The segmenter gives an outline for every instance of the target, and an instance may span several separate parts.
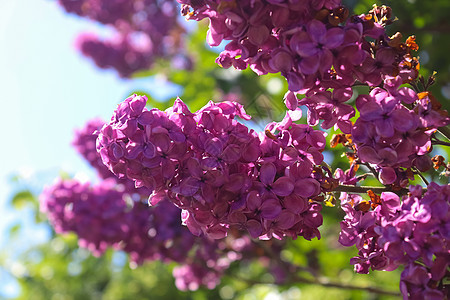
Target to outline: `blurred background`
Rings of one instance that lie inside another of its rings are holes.
[[[237,72],[218,68],[214,61],[219,50],[207,47],[204,42],[206,24],[188,24],[184,30],[190,38],[185,47],[189,53],[195,53],[195,57],[180,61],[183,67],[175,67],[163,59],[154,62],[151,70],[140,71],[129,78],[121,77],[114,69],[100,69],[89,59],[82,56],[75,46],[78,35],[82,32],[94,32],[107,38],[113,34],[110,27],[64,11],[57,1],[41,0],[0,1],[2,16],[0,20],[0,100],[2,104],[2,142],[0,167],[0,299],[157,299],[320,299],[325,296],[335,299],[389,299],[364,292],[303,285],[281,286],[245,283],[226,276],[215,290],[201,289],[195,292],[180,292],[175,288],[171,272],[173,266],[155,262],[133,269],[129,267],[125,253],[109,251],[100,258],[95,258],[86,250],[78,248],[75,235],[57,236],[39,211],[38,196],[44,186],[50,184],[59,176],[95,181],[95,174],[71,146],[74,130],[83,126],[89,120],[97,116],[107,121],[118,103],[134,92],[148,94],[150,105],[160,108],[168,107],[176,96],[180,96],[195,111],[209,100],[232,99],[238,95],[244,101],[247,111],[256,117],[255,128],[261,128],[270,120],[280,121],[285,112],[282,98],[287,86],[283,78],[272,74],[258,79],[252,71]],[[405,36],[416,34],[422,73],[426,78],[436,69],[438,78],[433,92],[448,110],[450,95],[450,24],[448,20],[450,4],[447,0],[423,1],[397,0],[377,3],[390,5],[399,20],[390,29],[392,34],[400,30]],[[324,275],[344,282],[363,286],[373,283],[388,290],[398,290],[399,272],[375,272],[369,276],[355,274],[347,260],[357,253],[352,249],[344,249],[337,244],[341,212],[335,208],[325,208],[326,220],[322,230],[323,240],[309,242],[302,240],[291,242],[282,254],[285,258],[303,265],[316,265]],[[371,8],[373,1],[342,1],[357,14],[366,12]],[[344,159],[329,152],[327,157],[335,159],[334,164],[343,168],[348,166]],[[243,266],[232,265],[237,269]]]

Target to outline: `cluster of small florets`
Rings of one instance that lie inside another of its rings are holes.
[[[61,180],[52,186],[45,189],[41,195],[41,209],[48,217],[56,232],[61,233],[76,232],[79,237],[79,242],[80,246],[87,248],[95,255],[101,255],[109,246],[116,245],[121,241],[125,239],[127,235],[127,226],[124,220],[126,207],[126,203],[122,198],[124,194],[112,188],[116,184],[112,181],[105,181],[100,185],[91,187],[88,183],[81,183],[77,181]]]
[[[258,245],[252,242],[251,238],[236,231],[225,239],[213,240],[206,236],[200,238],[192,235],[186,227],[182,225],[180,216],[181,210],[168,201],[166,193],[155,192],[152,199],[158,203],[150,208],[147,203],[142,202],[150,193],[146,187],[135,188],[133,180],[126,178],[119,179],[101,163],[101,158],[95,147],[98,131],[104,124],[101,120],[95,119],[88,122],[83,128],[76,131],[73,146],[98,172],[102,179],[98,184],[81,183],[75,180],[60,180],[52,186],[45,189],[41,196],[41,210],[46,214],[57,233],[73,232],[77,234],[80,246],[89,249],[94,255],[99,256],[108,248],[120,249],[129,254],[130,261],[136,264],[157,260],[168,262],[176,262],[180,265],[175,267],[173,273],[177,287],[181,290],[197,290],[201,285],[211,289],[216,286],[232,262],[239,260],[255,260],[254,254]],[[264,265],[270,269],[280,269],[279,264],[262,254],[257,258],[271,262]],[[177,112],[187,109],[180,101],[171,109]],[[279,241],[271,250],[278,252],[282,249],[283,242]]]
[[[103,163],[101,158],[96,150],[96,142],[98,135],[96,132],[101,129],[105,122],[98,118],[90,120],[81,128],[76,130],[72,145],[79,154],[96,170],[99,177],[103,179],[111,178],[112,177],[117,178]]]
[[[180,210],[167,202],[163,202],[156,207],[150,208],[145,204],[132,199],[132,195],[122,191],[114,180],[108,179],[96,185],[92,185],[72,180],[61,180],[54,185],[45,189],[41,196],[41,209],[48,217],[56,232],[61,233],[75,232],[79,238],[79,245],[88,249],[95,255],[99,256],[110,247],[123,250],[130,254],[130,259],[139,264],[147,260],[166,259],[173,261],[183,261],[187,255],[187,250],[194,244],[194,238],[180,223]]]
[[[131,195],[136,194],[136,197],[144,197],[150,193],[147,188],[136,189],[133,181],[126,178],[119,178],[108,169],[103,162],[96,148],[96,142],[99,130],[104,126],[105,122],[98,118],[87,121],[84,127],[76,130],[72,145],[79,154],[97,171],[97,175],[102,179],[107,179],[110,181],[115,181],[120,186],[120,190]]]
[[[251,236],[263,239],[304,236],[307,240],[321,235],[317,229],[322,223],[321,205],[312,200],[322,192],[321,184],[325,177],[317,166],[322,163],[323,157],[321,153],[325,145],[324,133],[317,131],[306,125],[295,124],[289,112],[281,123],[271,123],[260,136],[234,118],[249,119],[242,106],[232,102],[215,103],[211,102],[195,113],[191,113],[183,102],[178,99],[173,106],[164,112],[155,109],[145,110],[146,98],[134,95],[119,104],[110,123],[103,126],[98,139],[98,150],[105,164],[119,177],[127,177],[135,181],[137,187],[144,186],[154,191],[149,200],[151,204],[156,204],[162,198],[167,197],[177,206],[183,209],[182,219],[193,234],[198,235],[204,233],[213,238],[224,238],[232,226],[248,230]]]
[[[182,27],[177,21],[177,2],[169,0],[158,1],[152,0],[124,1],[120,0],[81,0],[77,1],[69,0],[59,0],[59,2],[67,12],[75,14],[112,27],[115,31],[114,38],[104,39],[95,34],[81,34],[77,39],[76,44],[82,54],[93,59],[97,66],[101,68],[113,68],[123,77],[128,77],[137,71],[150,69],[156,58],[176,56],[182,52],[183,43],[180,37],[183,31]]]
[[[430,158],[427,154],[431,151],[431,142],[430,137],[438,128],[449,124],[450,120],[445,111],[433,106],[431,94],[427,92],[416,94],[413,90],[406,87],[399,88],[402,83],[401,77],[389,77],[385,79],[384,88],[374,88],[369,95],[360,95],[356,100],[356,106],[360,114],[351,131],[353,141],[357,146],[358,157],[364,162],[375,164],[380,167],[380,179],[383,184],[392,184],[397,178],[394,168],[401,167],[407,168],[415,167],[421,171],[427,171],[432,165]]]
[[[376,87],[382,82],[382,75],[395,75],[401,73],[405,80],[411,80],[417,76],[410,55],[410,47],[401,42],[401,34],[391,38],[387,36],[384,27],[392,22],[390,7],[375,7],[366,15],[349,17],[348,9],[341,5],[341,0],[319,1],[249,1],[220,1],[210,0],[202,1],[178,0],[182,5],[182,13],[190,19],[197,20],[209,18],[210,24],[207,39],[208,45],[217,46],[224,40],[230,41],[216,60],[218,64],[226,68],[232,66],[241,70],[249,67],[259,75],[270,73],[280,73],[287,79],[291,92],[304,92],[311,89],[317,89],[321,92],[338,87],[346,88],[351,86],[357,81]],[[376,40],[370,44],[369,39]]]
[[[155,207],[150,207],[145,203],[133,198],[137,193],[130,194],[122,190],[113,179],[107,179],[96,185],[84,184],[74,180],[60,180],[52,186],[45,189],[41,195],[41,209],[47,216],[56,232],[62,234],[70,232],[77,234],[80,247],[86,248],[96,256],[101,256],[109,247],[129,253],[130,261],[136,264],[157,260],[165,262],[176,262],[181,264],[174,268],[173,274],[177,288],[181,290],[197,290],[201,285],[213,290],[219,282],[221,278],[232,262],[239,260],[253,259],[256,244],[253,244],[249,236],[235,233],[222,240],[214,240],[207,237],[194,237],[180,221],[180,214],[181,210],[168,201],[160,201]],[[278,262],[274,261],[266,267],[275,268]],[[281,251],[281,247],[275,247],[272,251]]]
[[[392,270],[401,265],[406,266],[401,276],[401,290],[404,296],[409,299],[438,295],[443,298],[444,281],[449,275],[447,269],[450,252],[448,243],[449,235],[450,186],[440,186],[432,182],[423,196],[421,186],[411,186],[409,194],[401,200],[396,194],[388,192],[382,193],[378,199],[376,195],[371,197],[371,201],[367,201],[356,195],[344,195],[342,207],[346,213],[345,218],[341,225],[340,243],[345,246],[356,245],[359,251],[358,256],[351,259],[356,271],[360,273],[368,273],[370,268],[374,270]]]

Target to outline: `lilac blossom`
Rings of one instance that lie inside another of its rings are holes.
[[[184,42],[182,38],[184,30],[182,25],[177,21],[176,2],[169,0],[158,1],[152,0],[129,1],[123,0],[59,0],[59,4],[68,12],[108,26],[114,30],[113,37],[100,39],[96,34],[90,33],[80,34],[76,41],[77,48],[83,55],[92,59],[98,67],[104,69],[111,68],[116,70],[121,77],[129,77],[136,72],[150,69],[154,62],[158,59],[183,57],[185,63],[177,65],[189,68],[191,64],[190,59],[186,54],[184,49]]]
[[[445,270],[448,264],[448,237],[450,197],[450,185],[440,186],[431,182],[423,196],[421,186],[410,187],[410,193],[401,199],[396,194],[386,192],[381,194],[381,204],[368,203],[374,210],[362,209],[360,204],[364,201],[360,196],[344,194],[342,207],[346,213],[344,220],[341,224],[342,229],[339,240],[342,245],[347,246],[356,245],[359,251],[357,256],[351,259],[351,263],[355,265],[355,271],[362,273],[368,273],[370,268],[374,270],[391,270],[400,265],[406,266],[401,276],[400,289],[405,299],[417,299],[425,297],[437,298],[442,297],[442,286],[439,282],[445,279]],[[436,284],[430,284],[432,279]],[[421,264],[416,263],[420,258]]]
[[[246,229],[254,237],[263,239],[304,236],[308,239],[321,236],[317,229],[322,223],[319,203],[307,202],[321,193],[321,182],[325,178],[318,173],[312,174],[314,166],[322,164],[323,158],[321,152],[325,146],[324,134],[305,125],[292,123],[300,116],[289,112],[282,122],[269,124],[264,135],[259,135],[234,118],[249,119],[242,106],[234,102],[210,103],[195,113],[190,112],[186,105],[179,99],[165,112],[153,109],[149,111],[145,107],[145,97],[133,95],[119,105],[110,123],[105,125],[100,132],[97,147],[103,161],[117,176],[134,180],[137,187],[143,186],[154,192],[149,199],[150,204],[157,204],[164,194],[170,201],[183,210],[183,222],[195,236],[203,234],[216,239],[224,238],[232,228]],[[293,192],[301,197],[302,210],[292,208]]]
[[[439,127],[450,123],[450,118],[441,111],[431,109],[431,100],[427,97],[420,99],[417,94],[410,89],[404,87],[400,88],[401,78],[397,77],[385,77],[384,88],[374,88],[369,95],[360,95],[356,100],[356,107],[360,112],[360,116],[355,122],[351,131],[354,141],[357,146],[358,155],[361,160],[382,167],[381,179],[388,184],[396,180],[392,169],[386,168],[407,167],[416,166],[422,169],[428,168],[430,164],[426,157],[431,149],[430,135]],[[428,122],[428,115],[435,115],[434,121]],[[413,109],[408,109],[405,105],[413,105]]]

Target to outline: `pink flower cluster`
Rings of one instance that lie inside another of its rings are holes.
[[[440,127],[445,126],[450,123],[450,119],[444,111],[436,110],[428,93],[416,94],[413,90],[406,87],[399,88],[402,83],[402,78],[398,77],[387,77],[384,83],[384,88],[374,88],[369,95],[360,95],[356,100],[356,107],[361,114],[351,130],[353,141],[357,146],[357,152],[360,159],[364,162],[375,164],[381,167],[380,178],[383,184],[392,184],[397,178],[394,168],[399,167],[409,168],[413,166],[424,172],[430,168],[432,164],[428,154],[431,150],[430,136]]]
[[[177,2],[169,0],[158,1],[152,0],[139,0],[135,1],[119,0],[58,0],[62,7],[67,11],[114,28],[115,36],[109,39],[104,39],[94,34],[82,34],[77,38],[76,45],[83,55],[92,58],[99,68],[113,68],[123,77],[130,77],[134,72],[149,69],[157,58],[178,56],[182,51],[183,44],[180,37],[183,32],[182,26],[177,21]]]
[[[291,92],[304,92],[310,89],[321,88],[322,92],[330,88],[340,87],[344,88],[352,86],[356,80],[375,86],[381,83],[383,74],[393,75],[400,72],[406,81],[418,75],[411,71],[411,64],[402,63],[408,52],[397,39],[387,37],[384,26],[392,19],[390,9],[386,7],[375,7],[366,15],[348,17],[348,10],[342,6],[340,0],[273,1],[253,0],[237,1],[233,0],[229,1],[205,0],[201,1],[185,0],[178,0],[182,5],[182,13],[190,19],[196,20],[209,19],[210,23],[207,39],[208,45],[217,46],[224,40],[230,40],[217,59],[217,63],[226,68],[232,66],[241,70],[249,67],[259,75],[270,73],[280,73],[287,79]],[[374,39],[376,43],[369,42]]]
[[[167,202],[163,202],[156,207],[149,209],[146,204],[137,201],[133,201],[131,195],[123,191],[113,179],[107,179],[96,185],[92,186],[88,183],[80,183],[74,180],[61,180],[52,186],[45,189],[41,196],[41,210],[46,213],[56,232],[61,233],[75,232],[78,236],[80,246],[87,248],[95,255],[99,256],[109,247],[123,250],[130,254],[131,260],[137,263],[141,263],[146,260],[167,259],[174,261],[183,261],[188,253],[184,250],[192,247],[194,240],[191,234],[180,225],[180,210]]]
[[[79,154],[97,171],[97,175],[102,179],[113,178],[117,178],[103,163],[101,158],[98,154],[96,150],[96,142],[98,135],[96,131],[100,130],[105,123],[102,119],[97,118],[88,121],[84,126],[84,127],[76,130],[74,135],[75,135],[73,140],[72,145]]]
[[[159,260],[180,263],[173,271],[177,288],[181,290],[197,290],[201,285],[211,289],[216,286],[232,262],[239,260],[255,260],[254,254],[259,246],[251,241],[249,235],[240,235],[236,230],[224,240],[214,240],[207,237],[198,238],[193,236],[186,227],[181,224],[180,215],[181,210],[165,199],[161,199],[157,205],[150,207],[141,200],[147,198],[151,191],[144,187],[136,189],[132,180],[124,178],[120,179],[110,172],[102,162],[95,145],[99,130],[104,124],[101,120],[95,119],[88,122],[83,128],[76,131],[73,146],[96,169],[103,180],[95,185],[83,184],[74,180],[60,180],[52,186],[45,189],[41,196],[41,210],[46,214],[57,233],[75,232],[79,239],[79,245],[88,249],[95,255],[99,256],[108,248],[120,249],[128,253],[132,262],[141,264],[147,261]],[[270,262],[263,265],[270,269],[279,268],[277,261],[273,261],[262,255],[259,259]],[[271,246],[272,251],[279,252],[285,243],[281,242]]]
[[[173,106],[164,112],[156,109],[146,110],[146,97],[134,95],[128,98],[118,106],[109,124],[105,125],[100,132],[97,146],[104,163],[119,177],[126,177],[135,181],[137,187],[144,186],[154,191],[149,202],[154,205],[162,198],[168,197],[175,205],[183,209],[182,219],[194,235],[205,234],[213,238],[223,238],[231,228],[247,229],[252,237],[262,239],[303,236],[308,239],[321,236],[317,228],[322,224],[321,205],[313,200],[322,192],[321,184],[325,178],[320,168],[315,168],[323,162],[322,151],[325,145],[325,134],[308,126],[293,123],[294,113],[288,113],[282,123],[269,123],[265,133],[258,136],[254,130],[250,130],[234,118],[249,119],[242,106],[232,102],[215,103],[211,102],[195,113],[190,112],[185,104],[178,99]]]
[[[431,297],[430,299],[443,299],[443,282],[449,275],[447,269],[450,256],[449,240],[450,218],[450,185],[440,186],[432,182],[422,196],[422,188],[418,186],[411,186],[409,194],[401,200],[396,194],[388,192],[382,193],[380,199],[368,202],[356,195],[343,195],[342,207],[346,213],[345,219],[341,223],[341,230],[339,241],[344,246],[356,245],[359,251],[358,256],[351,259],[357,273],[368,273],[370,268],[374,270],[392,270],[401,265],[406,266],[401,276],[400,288],[405,299],[420,299]]]

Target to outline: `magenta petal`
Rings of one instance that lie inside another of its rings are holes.
[[[220,165],[217,159],[213,157],[208,157],[203,159],[202,159],[201,163],[202,167],[212,169],[218,167]]]
[[[176,170],[176,163],[170,160],[164,160],[162,166],[162,174],[165,179],[171,179],[175,176]]]
[[[130,107],[133,112],[141,112],[144,108],[146,104],[147,99],[146,96],[139,96],[133,95],[135,96],[131,102],[130,103]]]
[[[284,102],[286,106],[289,110],[296,110],[298,106],[298,99],[294,92],[288,91],[284,96]]]
[[[167,198],[166,191],[160,191],[158,192],[154,192],[149,196],[148,201],[148,205],[151,206],[157,205],[160,201],[164,200]]]
[[[296,92],[304,88],[305,82],[304,83],[305,79],[304,76],[295,72],[289,72],[286,76],[286,77],[288,83],[288,87],[290,91]]]
[[[255,211],[255,210],[259,209],[259,208],[261,204],[261,198],[256,191],[252,191],[246,196],[247,209],[251,211]]]
[[[124,156],[128,159],[132,159],[133,160],[137,158],[139,154],[140,154],[143,152],[144,148],[142,145],[134,143],[128,143],[128,145],[126,147],[127,152]]]
[[[304,221],[305,225],[312,226],[310,227],[316,228],[322,225],[323,223],[323,217],[321,213],[316,211],[309,211],[304,217]]]
[[[205,226],[209,225],[214,221],[214,217],[212,213],[210,211],[198,210],[199,211],[195,211],[195,213],[194,217],[198,224]]]
[[[213,239],[221,239],[226,237],[227,235],[227,230],[223,225],[217,224],[211,227],[206,230],[206,234],[209,235],[207,236]]]
[[[144,156],[150,159],[154,157],[155,157],[156,152],[156,148],[155,147],[151,142],[147,142],[144,147],[144,151],[143,152]]]
[[[326,33],[326,44],[325,44],[328,49],[332,49],[337,47],[341,45],[343,41],[344,37],[344,31],[340,28],[338,27],[337,27],[329,29]]]
[[[398,157],[397,152],[393,149],[389,147],[387,147],[378,151],[378,155],[383,159],[383,163],[386,165],[392,165],[398,162]]]
[[[296,214],[300,214],[308,209],[308,201],[305,199],[295,194],[291,194],[283,199],[283,203],[285,208],[291,211]]]
[[[373,102],[368,102],[363,105],[360,109],[361,119],[367,121],[372,121],[380,118],[382,111],[381,107],[377,103]]]
[[[306,178],[304,179],[300,179],[296,181],[295,186],[294,192],[298,195],[305,198],[309,198],[310,197],[318,194],[320,190],[320,185],[318,181],[314,179],[310,178]]]
[[[388,185],[394,183],[397,178],[397,177],[396,173],[394,169],[390,167],[382,167],[379,173],[379,178],[380,182],[384,185]]]
[[[282,177],[278,179],[272,184],[272,190],[276,195],[284,197],[290,195],[294,189],[294,184],[292,180],[290,178],[286,177]]]
[[[116,143],[112,143],[111,146],[112,151],[114,158],[118,159],[124,156],[125,152],[124,151],[120,145]]]
[[[327,49],[324,49],[320,54],[319,58],[320,62],[320,64],[319,69],[322,74],[329,70],[331,68],[333,61],[334,57],[331,51]]]
[[[241,155],[239,146],[235,144],[233,144],[228,146],[224,149],[224,150],[222,154],[222,159],[226,162],[230,164],[234,163],[239,160],[239,159]]]
[[[195,220],[194,220],[189,214],[187,218],[183,220],[183,222],[188,228],[191,233],[196,236],[200,236],[202,234],[202,230],[201,228]]]
[[[269,162],[261,166],[260,173],[260,178],[261,182],[267,185],[269,185],[273,183],[276,173],[276,168],[274,164]]]
[[[198,190],[200,186],[200,184],[199,180],[191,177],[190,177],[186,179],[180,184],[179,191],[180,194],[186,196],[193,196]]]
[[[326,139],[322,131],[312,131],[309,135],[307,139],[308,141],[311,145],[312,146],[318,149],[324,149],[326,144]]]
[[[395,110],[391,113],[391,117],[393,121],[395,129],[402,132],[406,132],[414,128],[416,124],[414,121],[414,117],[413,116],[408,110],[404,109],[397,109],[399,110]]]
[[[324,44],[324,38],[327,32],[327,30],[324,23],[321,22],[315,19],[313,19],[307,26],[308,33],[312,40],[316,42],[316,43],[320,43]]]
[[[207,39],[206,37],[207,43],[211,46],[219,46],[223,39],[223,34],[219,34],[215,32],[212,28],[210,28],[207,33]]]
[[[229,180],[224,186],[225,189],[232,192],[239,192],[246,184],[246,176],[242,174],[232,174],[229,179]]]
[[[375,149],[371,147],[367,146],[364,146],[358,149],[358,155],[362,161],[377,164],[383,161],[382,160]]]
[[[208,139],[205,143],[205,151],[211,155],[216,157],[220,155],[222,153],[223,149],[223,144],[218,138],[214,137],[215,138]]]
[[[409,104],[413,103],[414,102],[418,99],[418,97],[415,91],[411,89],[406,87],[403,87],[398,90],[398,94],[402,102]]]
[[[283,210],[276,219],[277,227],[281,229],[286,230],[292,227],[296,222],[296,216],[291,212],[287,210]]]
[[[202,176],[203,172],[198,161],[198,160],[192,158],[188,160],[186,164],[189,172],[191,175],[191,176],[199,178]]]
[[[383,204],[389,208],[389,209],[394,210],[398,209],[400,206],[400,201],[399,196],[394,193],[390,192],[383,192],[381,195],[381,200]]]
[[[252,220],[254,219],[247,221],[246,226],[252,238],[258,238],[262,233],[263,228],[262,227],[261,223],[256,220]]]
[[[246,223],[247,219],[247,218],[244,213],[243,213],[239,211],[234,211],[229,214],[228,219],[230,222],[230,224],[242,224]]]
[[[159,151],[164,152],[168,151],[168,150],[170,146],[170,140],[167,134],[154,134],[151,139],[152,139],[153,144],[156,146]]]
[[[315,74],[319,69],[319,65],[320,67],[321,60],[319,60],[317,56],[313,55],[308,57],[302,58],[299,65],[302,73],[306,75],[308,75]]]
[[[253,162],[257,160],[260,155],[261,151],[259,144],[253,143],[249,143],[251,144],[247,144],[242,153],[242,158],[247,162]]]
[[[182,132],[176,131],[171,131],[170,133],[169,131],[169,136],[172,141],[180,143],[185,142],[186,138],[186,137]]]
[[[137,119],[139,124],[146,126],[144,125],[148,125],[152,124],[154,118],[153,117],[153,113],[150,111],[144,111]]]
[[[275,199],[269,199],[263,201],[261,206],[260,209],[261,213],[261,217],[266,218],[264,219],[272,220],[276,218],[280,213],[282,209],[282,208],[279,201]]]
[[[298,160],[298,152],[295,148],[291,147],[287,147],[289,148],[284,149],[281,154],[281,160],[290,164],[291,164]]]

